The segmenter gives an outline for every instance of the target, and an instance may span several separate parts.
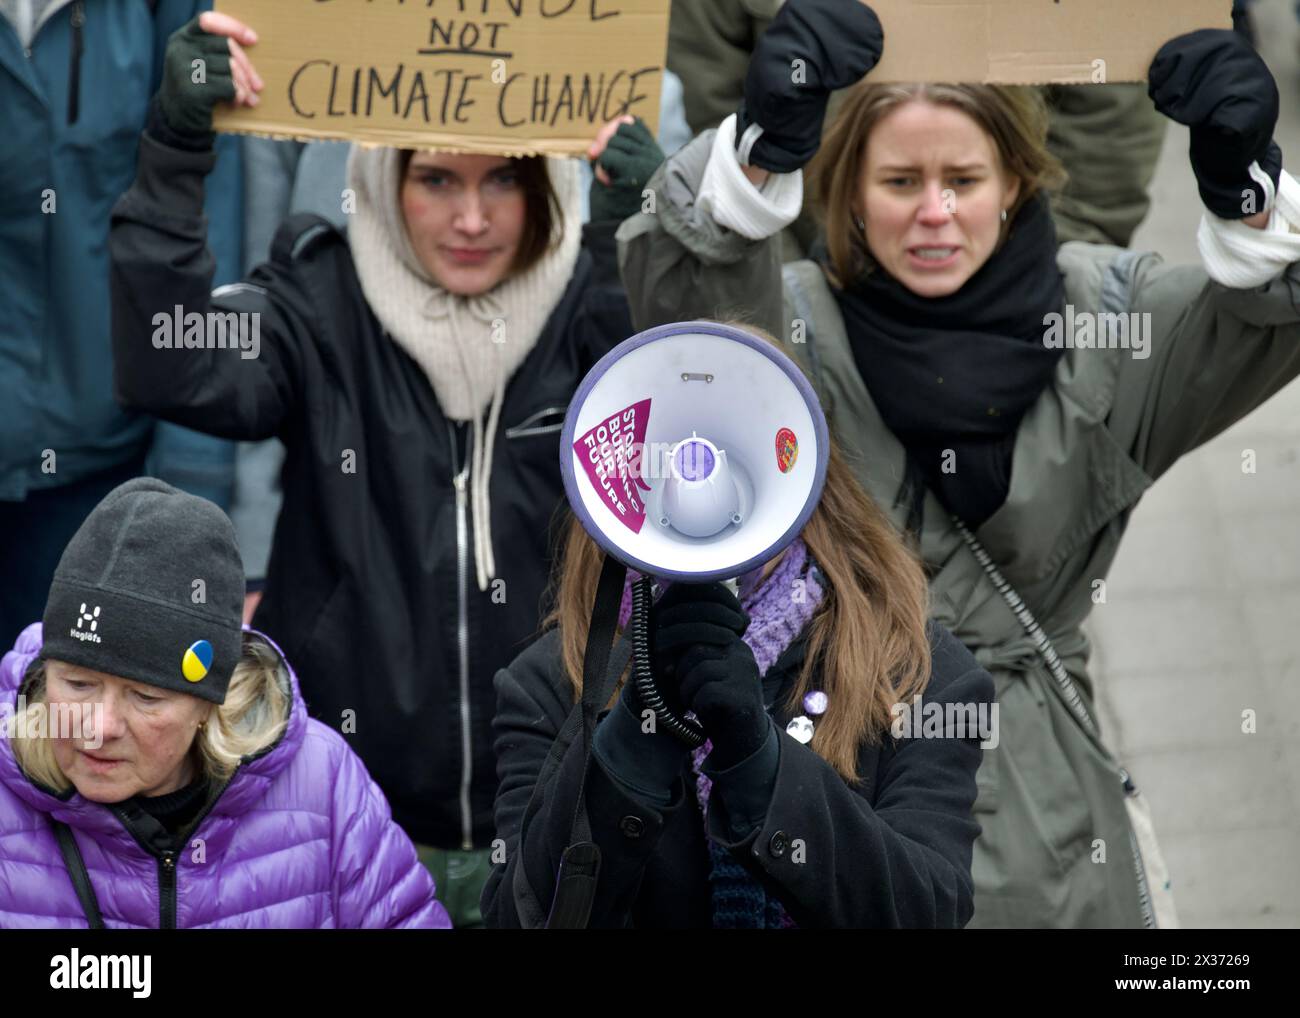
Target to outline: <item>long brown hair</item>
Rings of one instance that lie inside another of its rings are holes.
[[[893,719],[892,707],[923,691],[930,676],[930,648],[926,630],[928,600],[926,579],[921,565],[888,518],[858,483],[833,437],[824,491],[801,536],[825,577],[825,593],[810,624],[806,660],[785,704],[797,713],[805,692],[820,688],[829,698],[829,708],[817,724],[811,746],[848,782],[856,782],[860,745],[878,743]],[[592,603],[604,555],[575,517],[571,519],[555,578],[555,606],[542,625],[559,627],[562,665],[573,687],[575,702],[581,696],[582,670]]]
[[[974,84],[883,84],[864,81],[848,90],[836,117],[807,173],[816,212],[824,231],[833,283],[843,288],[875,265],[862,234],[855,226],[855,207],[859,201],[869,135],[877,123],[894,110],[916,100],[954,108],[970,116],[992,140],[1005,172],[1020,182],[1019,193],[1009,210],[1002,240],[1022,207],[1041,192],[1062,186],[1066,176],[1062,165],[1047,147],[1048,112],[1039,90],[1025,86]]]

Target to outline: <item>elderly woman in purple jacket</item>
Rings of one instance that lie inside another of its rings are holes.
[[[217,506],[145,477],[121,485],[101,502],[67,546],[52,583],[42,623],[30,625],[0,663],[0,715],[7,738],[0,740],[0,927],[332,927],[345,928],[450,927],[447,915],[407,836],[393,822],[384,797],[339,733],[307,715],[294,674],[269,638],[240,628],[244,578],[231,524]]]

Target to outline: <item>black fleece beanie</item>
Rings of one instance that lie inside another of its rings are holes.
[[[56,569],[45,608],[43,656],[222,704],[241,652],[244,573],[231,521],[218,506],[152,478],[137,478],[118,486],[99,503],[69,542]]]

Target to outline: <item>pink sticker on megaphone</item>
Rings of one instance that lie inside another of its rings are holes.
[[[782,427],[777,433],[775,442],[776,446],[777,465],[782,473],[789,473],[793,468],[798,456],[798,441],[796,435],[791,429]]]
[[[602,502],[625,526],[638,535],[647,517],[641,491],[651,487],[641,478],[641,462],[644,451],[651,401],[648,397],[608,417],[574,442],[573,449],[584,468],[589,481],[602,497]]]

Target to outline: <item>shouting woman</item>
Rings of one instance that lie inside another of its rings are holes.
[[[1178,458],[1233,424],[1299,374],[1300,194],[1271,138],[1278,115],[1278,89],[1265,65],[1238,34],[1203,30],[1167,42],[1150,67],[1150,92],[1159,110],[1191,130],[1191,162],[1206,209],[1199,236],[1203,266],[1165,266],[1158,256],[1085,243],[1057,247],[1046,198],[1060,171],[1047,150],[1045,113],[1032,93],[994,85],[874,84],[867,75],[882,54],[883,32],[869,6],[832,0],[788,0],[755,51],[739,112],[676,155],[653,180],[660,214],[627,221],[619,233],[622,266],[637,327],[720,313],[743,314],[783,336],[822,384],[832,423],[864,487],[916,541],[929,579],[933,612],[994,675],[1000,707],[1000,743],[984,752],[975,811],[983,830],[974,850],[975,926],[1138,926],[1172,921],[1165,875],[1133,784],[1099,738],[1083,627],[1138,499]],[[817,258],[781,269],[774,236],[798,213],[808,163],[825,230]],[[819,154],[822,116],[830,89],[853,86]],[[790,67],[801,59],[808,72],[793,82]]]

